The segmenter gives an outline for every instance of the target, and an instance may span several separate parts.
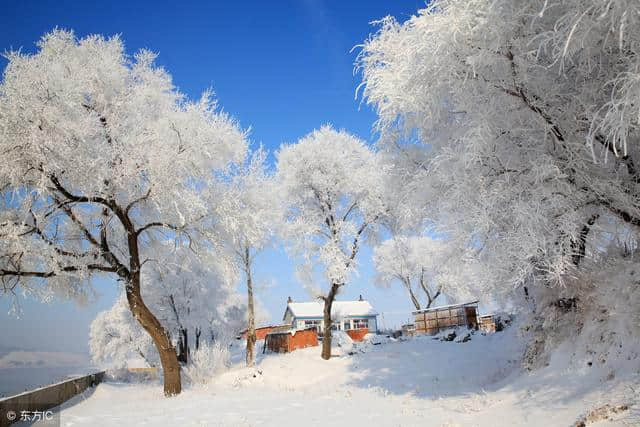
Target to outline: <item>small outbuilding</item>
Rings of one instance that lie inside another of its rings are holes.
[[[496,320],[493,314],[484,315],[479,317],[479,327],[480,331],[487,333],[495,333],[497,330]]]
[[[315,328],[308,328],[310,329],[298,330],[291,330],[267,333],[265,340],[265,349],[268,349],[273,352],[282,353],[286,353],[291,352],[297,349],[318,346],[318,340],[317,333]]]
[[[478,329],[478,301],[471,301],[473,302],[436,307],[415,311],[413,312],[415,329],[415,334],[423,334],[434,335],[445,329],[465,326],[470,329]]]

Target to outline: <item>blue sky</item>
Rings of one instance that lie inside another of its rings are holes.
[[[0,25],[0,50],[21,49],[26,52],[32,52],[39,37],[57,26],[75,31],[78,36],[97,33],[106,35],[121,34],[129,53],[144,47],[159,53],[158,62],[168,70],[177,86],[190,97],[198,97],[206,88],[213,88],[222,108],[239,120],[242,126],[251,129],[250,137],[254,144],[261,143],[273,153],[282,142],[291,143],[322,124],[331,123],[338,128],[343,128],[371,142],[376,141],[371,129],[376,115],[353,96],[361,78],[353,73],[353,64],[358,50],[350,51],[376,29],[369,23],[390,14],[403,21],[426,3],[419,0],[359,0],[339,1],[306,0],[288,1],[268,1],[221,2],[118,1],[100,2],[74,1],[39,2],[33,1],[4,1]],[[26,300],[21,301],[23,315],[18,319],[7,314],[11,302],[5,297],[0,297],[0,348],[13,347],[59,351],[87,351],[88,325],[98,312],[111,306],[118,290],[114,283],[104,282],[97,287],[99,299],[83,308],[69,302],[57,301],[48,305]],[[297,300],[307,300],[309,296],[294,278],[294,266],[280,247],[262,253],[256,261],[256,276],[260,284],[258,296],[274,321],[280,321],[288,295]],[[360,255],[360,274],[346,288],[340,299],[356,298],[361,293],[385,316],[378,321],[391,326],[407,319],[412,308],[409,300],[398,287],[386,290],[377,289],[372,283],[371,252],[366,247]],[[3,70],[7,60],[1,58],[0,66]]]

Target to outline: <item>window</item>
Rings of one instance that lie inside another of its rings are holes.
[[[344,321],[344,330],[349,330],[351,329],[350,322],[351,321]]]
[[[363,329],[368,328],[368,319],[353,319],[353,325],[354,329]]]
[[[321,327],[321,321],[319,320],[305,320],[304,323],[304,327],[305,329],[314,328],[318,331],[316,332],[320,332],[321,330],[320,325]]]

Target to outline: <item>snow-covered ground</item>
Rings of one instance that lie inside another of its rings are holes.
[[[565,358],[532,373],[523,373],[519,362],[523,349],[514,327],[487,337],[476,333],[469,342],[441,342],[425,336],[403,341],[374,337],[377,342],[337,348],[335,357],[328,361],[320,360],[320,347],[300,350],[290,354],[260,354],[257,367],[248,369],[240,361],[207,386],[187,387],[180,396],[164,399],[160,384],[103,383],[94,390],[69,402],[61,412],[62,426],[136,425],[225,426],[541,426],[570,426],[589,411],[609,403],[613,405],[627,404],[630,408],[615,415],[613,420],[596,422],[598,426],[633,424],[639,420],[631,379],[612,378],[596,366],[585,365],[585,369],[568,368]],[[235,347],[239,354],[241,342],[236,342]]]

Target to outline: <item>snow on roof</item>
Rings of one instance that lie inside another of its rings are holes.
[[[370,316],[378,314],[368,301],[363,301],[357,300],[355,301],[334,301],[332,307],[332,315],[336,316]],[[286,309],[291,312],[294,317],[323,317],[324,302],[320,301],[315,302],[289,302]]]
[[[427,312],[436,311],[446,309],[461,307],[471,305],[476,305],[480,302],[477,300],[469,302],[456,304],[447,305],[443,306],[433,307],[426,309],[422,309],[417,311],[413,311],[412,314],[422,313]]]

